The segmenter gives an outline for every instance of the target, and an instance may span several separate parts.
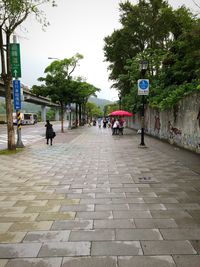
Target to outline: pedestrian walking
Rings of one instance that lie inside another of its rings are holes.
[[[113,130],[112,135],[119,135],[119,122],[117,118],[114,122],[113,126]]]
[[[102,118],[100,116],[97,121],[98,121],[98,127],[101,128],[101,126]]]
[[[47,143],[46,141],[47,146],[49,143],[49,139],[50,141],[50,145],[52,145],[53,138],[55,137],[55,133],[53,129],[53,125],[51,124],[49,120],[47,120],[46,123],[45,128],[46,126],[46,137]]]

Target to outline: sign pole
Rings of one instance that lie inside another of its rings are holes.
[[[21,104],[21,95],[20,80],[18,80],[18,77],[21,77],[21,70],[20,55],[19,44],[17,44],[16,39],[16,35],[14,35],[13,38],[13,44],[15,44],[10,47],[11,57],[11,69],[13,73],[11,74],[13,75],[15,79],[13,81],[13,91],[14,109],[16,110],[17,124],[17,140],[16,147],[18,148],[22,148],[24,147],[21,136],[21,118],[20,114]]]

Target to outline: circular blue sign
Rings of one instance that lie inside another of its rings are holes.
[[[139,88],[143,90],[144,90],[148,89],[149,85],[149,84],[147,80],[141,80],[139,83]]]

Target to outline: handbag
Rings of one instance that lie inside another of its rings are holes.
[[[53,130],[53,139],[56,135],[56,134]]]

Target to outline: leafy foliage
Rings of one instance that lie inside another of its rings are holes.
[[[183,97],[187,94],[198,90],[199,79],[200,75],[200,20],[192,14],[190,10],[183,6],[174,11],[165,0],[140,0],[138,4],[134,5],[128,1],[120,4],[120,20],[122,27],[104,39],[105,43],[104,50],[106,61],[110,62],[109,68],[110,72],[110,79],[114,81],[113,86],[117,89],[122,97],[122,102],[123,108],[135,112],[141,109],[141,98],[137,94],[137,80],[142,77],[139,68],[139,62],[142,58],[148,60],[149,66],[146,76],[150,81],[150,95],[145,98],[150,105],[157,108],[164,109],[169,108],[174,105]]]

